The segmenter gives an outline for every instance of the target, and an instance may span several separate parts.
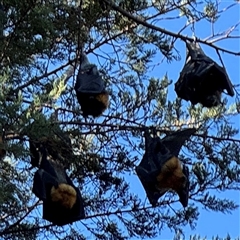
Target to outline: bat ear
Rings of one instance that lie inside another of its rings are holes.
[[[35,143],[31,140],[29,140],[29,145],[30,151],[31,157],[30,155],[31,161],[31,165],[34,167],[39,167],[40,161],[40,152],[38,151],[38,147],[39,147],[37,143]]]
[[[174,156],[178,157],[180,150],[184,143],[184,142],[190,138],[190,136],[196,132],[196,129],[194,128],[189,128],[187,129],[181,130],[167,135],[167,136],[162,139],[162,142],[166,147]]]

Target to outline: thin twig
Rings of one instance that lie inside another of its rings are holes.
[[[110,6],[115,10],[119,12],[124,16],[137,23],[142,25],[146,27],[160,32],[167,35],[171,36],[175,38],[178,38],[185,42],[188,41],[192,42],[195,41],[209,46],[217,50],[219,50],[233,55],[240,56],[240,52],[236,52],[225,49],[220,47],[213,44],[200,39],[201,38],[193,38],[179,34],[172,32],[154,25],[148,23],[144,20],[141,18],[137,16],[134,16],[126,11],[120,7],[119,7],[114,3],[112,1],[104,0],[102,0]]]

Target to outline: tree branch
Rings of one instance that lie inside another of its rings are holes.
[[[173,132],[173,131],[166,130],[152,126],[147,126],[143,125],[137,126],[131,126],[123,125],[125,126],[120,125],[110,124],[94,123],[90,123],[80,122],[71,121],[69,122],[57,122],[57,124],[70,124],[84,126],[93,126],[98,128],[101,127],[107,127],[111,129],[110,131],[123,130],[135,130],[144,131],[147,129],[153,129],[157,131],[162,133],[169,134]],[[198,134],[196,133],[192,135],[195,136],[197,136],[203,138],[210,138],[215,140],[224,141],[239,142],[240,144],[240,139],[226,138],[222,138],[208,135],[202,134]]]
[[[40,201],[37,201],[34,205],[30,207],[26,213],[18,220],[3,231],[2,232],[0,235],[3,234],[7,234],[4,232],[7,232],[11,229],[18,225],[34,208],[38,205]]]
[[[48,228],[55,226],[52,224],[47,224],[49,225],[39,226],[38,226],[26,229],[19,230],[19,229],[10,230],[9,232],[9,230],[7,231],[3,230],[5,231],[0,232],[0,236],[4,236],[4,235],[17,233],[22,232],[29,232],[36,231],[42,229],[50,229]]]
[[[111,1],[107,0],[102,0],[116,11],[120,13],[124,16],[137,23],[142,25],[146,27],[170,36],[180,39],[185,42],[188,41],[192,42],[195,41],[209,46],[217,50],[219,50],[233,55],[240,56],[240,52],[236,52],[225,49],[217,46],[213,44],[195,37],[193,38],[179,34],[175,33],[148,23],[144,20],[141,18],[137,16],[134,16],[129,13]]]

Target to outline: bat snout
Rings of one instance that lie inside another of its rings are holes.
[[[183,189],[177,192],[177,193],[179,197],[179,200],[182,205],[184,208],[187,207],[188,203],[188,191],[185,189]]]

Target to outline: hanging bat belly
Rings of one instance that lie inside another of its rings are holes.
[[[62,183],[58,185],[58,187],[53,186],[51,189],[51,193],[50,193],[52,202],[56,202],[59,203],[59,204],[67,209],[71,209],[74,205],[76,203],[77,195],[76,190],[71,186],[67,184],[63,183]]]
[[[158,174],[157,179],[156,187],[161,190],[164,189],[171,189],[176,191],[177,192],[185,187],[186,183],[186,178],[182,170],[182,167],[179,159],[174,156],[175,157],[173,157],[165,163],[161,169],[160,173]]]

